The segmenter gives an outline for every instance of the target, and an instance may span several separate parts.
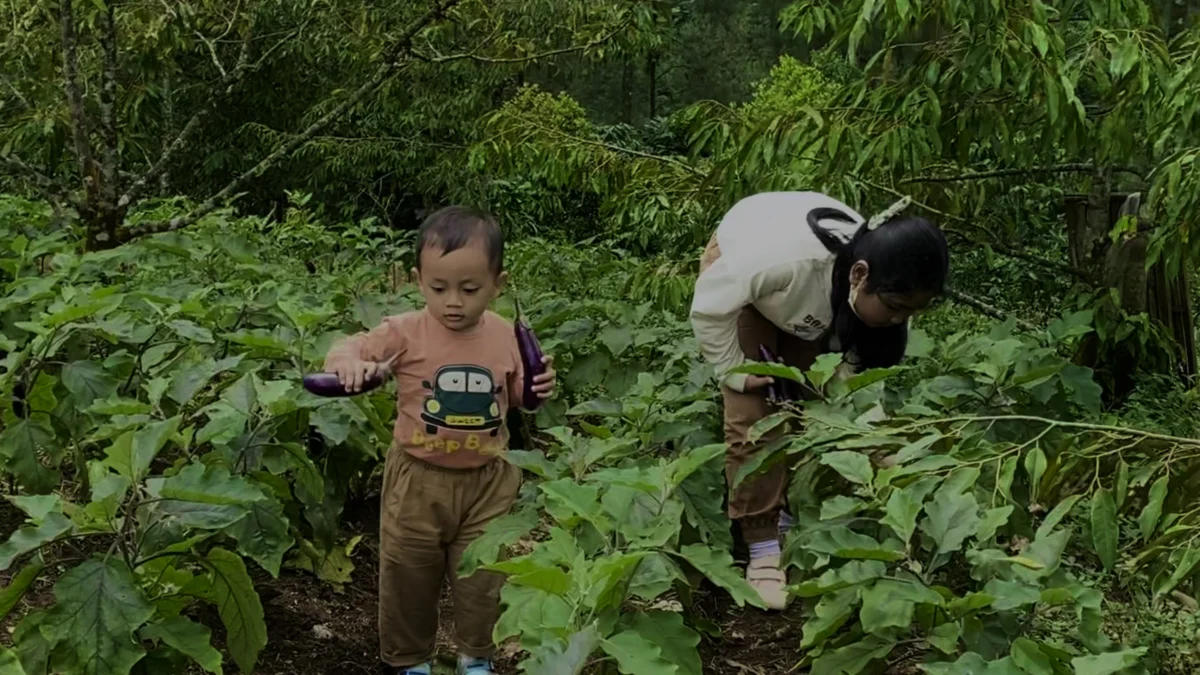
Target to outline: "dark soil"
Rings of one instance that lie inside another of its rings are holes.
[[[377,511],[373,504],[365,504],[355,513],[346,513],[345,531],[366,534],[352,556],[356,566],[350,582],[339,591],[307,573],[285,570],[275,580],[256,566],[251,567],[264,609],[269,641],[259,660],[256,675],[375,675],[379,674],[377,628]],[[798,662],[801,619],[796,610],[781,614],[767,614],[752,608],[737,608],[724,593],[705,588],[697,593],[693,619],[709,626],[716,636],[705,635],[700,647],[706,675],[765,675],[791,672]],[[1,641],[8,643],[12,628],[31,610],[53,604],[53,583],[65,568],[49,567],[0,626]],[[437,675],[453,674],[453,652],[451,636],[451,614],[448,595],[443,597]],[[80,560],[104,547],[97,538],[74,541],[53,552],[53,556]],[[0,541],[5,540],[24,521],[24,515],[5,500],[0,499]],[[219,618],[211,608],[198,607],[193,617],[213,629],[212,644],[222,650],[225,636]],[[505,644],[495,660],[501,673],[518,673],[519,654],[514,644]],[[0,575],[0,584],[6,584],[20,568],[20,564]],[[226,673],[238,673],[235,663],[226,661]]]

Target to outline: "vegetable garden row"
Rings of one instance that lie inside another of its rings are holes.
[[[409,254],[403,239],[369,226],[324,228],[294,213],[278,223],[216,215],[197,228],[87,255],[39,209],[16,199],[0,198],[0,399],[5,400],[0,444],[10,501],[27,520],[0,545],[0,610],[16,627],[0,656],[0,674],[252,672],[269,636],[253,575],[311,574],[335,588],[354,574],[341,513],[367,497],[390,437],[394,403],[391,384],[359,398],[319,399],[299,387],[336,337],[413,306],[418,298],[392,266]],[[1114,592],[1150,604],[1191,600],[1200,562],[1200,509],[1192,489],[1200,441],[1131,428],[1105,413],[1090,371],[1069,362],[1072,345],[1091,330],[1089,314],[1078,312],[1032,336],[1002,324],[986,334],[914,335],[906,365],[838,381],[836,357],[823,357],[807,374],[773,363],[746,367],[754,372],[804,382],[822,393],[821,401],[784,409],[758,425],[755,435],[786,428],[750,469],[785,460],[797,466],[788,499],[796,522],[785,544],[801,631],[797,673],[1080,674],[1195,672],[1161,644],[1124,642],[1105,621]],[[739,606],[759,603],[737,567],[722,501],[725,489],[717,392],[680,313],[634,282],[634,265],[601,250],[561,251],[538,242],[517,242],[511,255],[522,307],[563,374],[563,391],[523,424],[523,447],[508,454],[527,474],[518,505],[469,550],[463,572],[484,566],[508,574],[496,639],[519,641],[525,673],[699,674],[699,642],[722,639],[691,612],[696,592],[726,593]],[[26,602],[30,588],[53,583],[51,607]],[[212,619],[224,630],[224,652],[212,646]],[[511,296],[497,308],[512,317]]]

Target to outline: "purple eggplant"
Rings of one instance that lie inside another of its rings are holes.
[[[514,322],[514,330],[519,349],[524,375],[522,398],[522,406],[527,410],[535,410],[542,404],[542,400],[534,390],[534,379],[544,373],[546,369],[543,360],[544,356],[534,330],[522,318],[518,305],[517,316]]]
[[[383,384],[385,378],[381,375],[365,379],[361,391],[352,393],[346,390],[339,380],[337,375],[333,373],[315,373],[304,376],[303,381],[304,388],[317,396],[328,397],[348,397],[368,392],[377,388]]]
[[[783,388],[779,382],[773,382],[767,385],[766,390],[768,402],[772,404],[780,404],[784,400],[781,394]],[[759,355],[762,361],[766,363],[776,363],[781,360],[765,345],[759,344]]]

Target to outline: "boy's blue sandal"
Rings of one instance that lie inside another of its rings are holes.
[[[457,675],[497,675],[494,671],[490,660],[485,658],[463,657],[459,656],[457,670]]]
[[[432,671],[432,667],[430,663],[425,663],[416,666],[406,667],[393,667],[388,669],[389,675],[431,675]]]

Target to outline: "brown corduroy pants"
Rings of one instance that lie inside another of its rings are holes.
[[[451,584],[456,646],[460,654],[476,657],[488,657],[494,652],[493,629],[499,615],[499,592],[505,578],[498,573],[480,570],[469,577],[459,579],[457,572],[464,551],[482,532],[489,522],[508,513],[515,502],[522,480],[519,468],[499,458],[477,469],[445,469],[417,459],[394,447],[386,459],[381,506],[379,585],[379,631],[381,660],[390,666],[407,667],[430,661],[435,651],[439,617],[438,604],[444,581]]]
[[[728,516],[739,523],[746,544],[778,538],[778,513],[785,505],[790,468],[785,464],[779,464],[771,469],[745,481],[729,494]],[[724,435],[727,446],[725,467],[728,484],[732,485],[739,469],[757,452],[777,437],[782,429],[766,435],[755,444],[747,440],[753,425],[773,412],[763,391],[738,392],[721,385],[724,407]],[[744,308],[738,318],[738,343],[748,359],[759,360],[758,345],[765,345],[788,365],[805,370],[811,367],[820,352],[819,343],[806,341],[779,329],[753,307]],[[721,255],[714,235],[701,258],[701,272],[706,269]]]

